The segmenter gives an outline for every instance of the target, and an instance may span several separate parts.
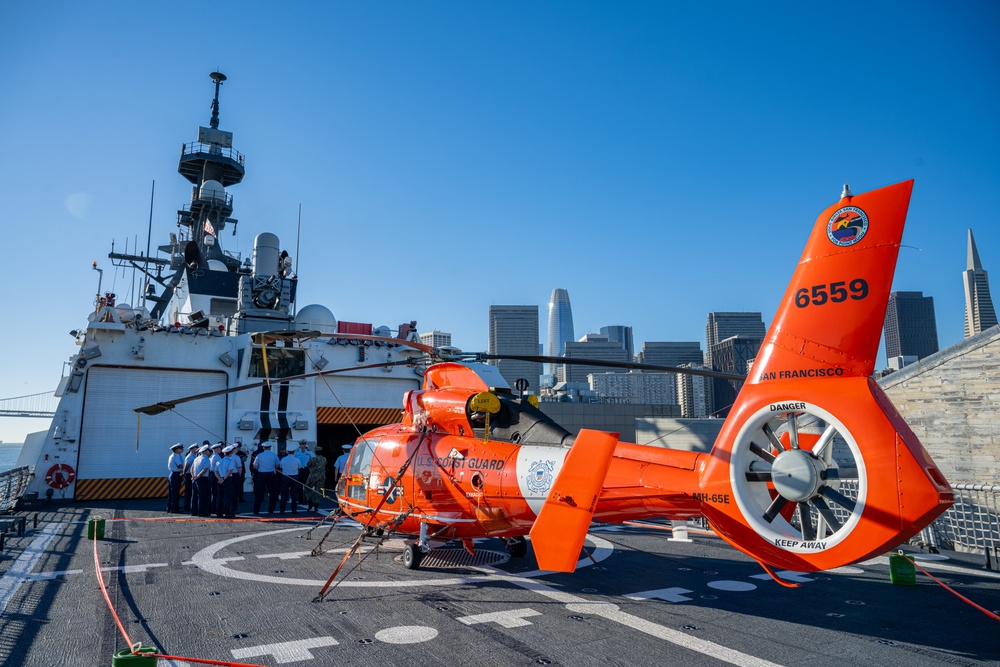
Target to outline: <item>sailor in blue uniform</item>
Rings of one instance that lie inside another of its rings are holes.
[[[230,456],[234,462],[234,470],[236,477],[234,499],[234,512],[238,512],[238,503],[244,501],[244,496],[246,473],[246,463],[247,455],[242,449],[242,443],[238,441],[234,443],[234,449]]]
[[[339,481],[340,476],[344,473],[350,454],[352,448],[352,444],[346,444],[342,446],[343,454],[336,459],[334,465],[336,472],[336,479],[335,484],[340,482]]]
[[[342,446],[343,452],[334,462],[335,474],[335,488],[340,488],[340,482],[341,478],[347,471],[348,462],[351,454],[352,446],[351,444],[345,444]]]
[[[168,488],[167,513],[179,513],[179,497],[184,464],[184,459],[181,453],[183,449],[183,444],[177,443],[171,446],[171,453],[168,459]]]
[[[234,516],[233,510],[234,476],[232,452],[234,448],[232,445],[228,445],[222,449],[221,458],[216,469],[216,477],[219,482],[219,499],[216,510],[218,518]]]
[[[300,500],[303,496],[303,493],[306,488],[309,472],[308,464],[311,459],[315,457],[314,453],[308,449],[308,444],[307,440],[303,439],[299,441],[299,448],[293,454],[298,460],[300,465],[297,479],[299,483],[298,489]]]
[[[274,512],[277,496],[277,486],[276,473],[278,462],[277,456],[271,450],[272,442],[264,442],[260,445],[264,448],[255,458],[252,465],[257,472],[254,490],[254,515],[259,515],[264,495],[268,495],[268,513]]]
[[[211,491],[212,495],[209,507],[209,513],[216,512],[221,495],[221,485],[218,484],[215,476],[219,463],[222,459],[221,452],[225,445],[221,441],[211,445],[211,453],[209,457],[211,469],[211,475],[213,482],[211,486]]]
[[[299,465],[299,460],[294,453],[289,453],[280,460],[280,513],[284,514],[287,501],[291,500],[291,513],[297,513],[297,507],[299,499],[299,489],[301,488],[298,481]]]
[[[191,467],[194,461],[197,457],[197,450],[199,445],[196,443],[189,446],[187,454],[184,459],[183,478],[183,491],[181,511],[187,513],[192,511],[193,496],[192,475]]]
[[[209,456],[209,446],[205,444],[198,449],[199,455],[192,467],[192,475],[196,488],[195,501],[192,508],[192,513],[202,517],[209,516],[211,512],[212,487],[215,480],[211,472],[211,464]]]

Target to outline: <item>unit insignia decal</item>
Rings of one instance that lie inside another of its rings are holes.
[[[844,247],[854,245],[862,239],[867,231],[869,222],[867,214],[860,208],[853,206],[847,206],[839,209],[832,215],[827,226],[827,235],[831,242],[838,246]]]

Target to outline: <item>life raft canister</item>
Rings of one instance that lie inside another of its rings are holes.
[[[75,479],[75,472],[72,467],[66,464],[55,464],[50,468],[46,474],[45,481],[48,485],[56,489],[63,489],[69,486]]]

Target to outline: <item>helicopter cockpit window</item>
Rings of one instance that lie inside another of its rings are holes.
[[[351,458],[349,472],[352,475],[361,475],[367,478],[371,471],[372,463],[374,456],[375,443],[362,439],[358,439],[355,445]]]

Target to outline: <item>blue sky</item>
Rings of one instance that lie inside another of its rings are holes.
[[[416,319],[421,330],[448,330],[463,350],[485,350],[489,304],[538,304],[543,325],[551,289],[569,289],[578,335],[612,324],[632,325],[635,340],[703,340],[707,311],[756,310],[769,323],[816,215],[838,199],[843,182],[860,192],[914,177],[916,183],[895,288],[934,296],[942,348],[962,340],[966,228],[973,228],[985,268],[1000,277],[1000,130],[996,121],[1000,102],[1000,5],[990,2],[823,3],[521,2],[236,3],[32,2],[13,0],[0,4],[0,190],[8,257],[0,269],[9,300],[0,314],[0,343],[6,354],[0,398],[51,390],[74,347],[67,331],[84,325],[98,284],[92,260],[105,268],[104,288],[127,295],[132,276],[114,276],[107,255],[111,244],[145,247],[151,183],[156,180],[152,244],[164,242],[191,188],[176,172],[178,152],[209,121],[212,69],[229,75],[221,95],[221,122],[247,160],[247,178],[233,189],[238,234],[220,239],[225,249],[249,254],[257,232],[272,231],[295,256],[297,206],[302,205],[299,306],[321,302],[342,319],[390,325]],[[16,441],[41,425],[28,420],[2,419],[0,441]]]

